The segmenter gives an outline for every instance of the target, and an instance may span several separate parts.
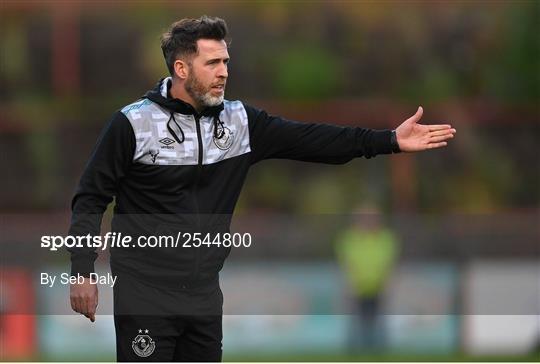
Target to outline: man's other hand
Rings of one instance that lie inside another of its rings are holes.
[[[418,124],[418,121],[422,118],[423,111],[422,107],[419,107],[415,115],[414,115],[402,123],[396,130],[396,136],[399,147],[402,152],[414,152],[443,147],[447,145],[447,140],[453,138],[456,131],[452,126],[447,124],[439,125],[426,125]]]
[[[95,316],[96,310],[98,303],[98,293],[97,284],[90,284],[89,278],[85,278],[83,283],[76,283],[70,285],[70,300],[72,309],[76,312],[80,313],[89,318],[91,322],[95,322]]]

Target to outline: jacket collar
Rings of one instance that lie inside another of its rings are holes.
[[[188,115],[193,115],[197,117],[206,116],[219,116],[220,112],[224,109],[223,103],[212,107],[208,107],[202,110],[200,113],[196,111],[194,107],[188,103],[180,99],[171,97],[170,90],[172,83],[172,77],[167,77],[159,80],[155,87],[147,92],[143,97],[148,99],[173,112]]]

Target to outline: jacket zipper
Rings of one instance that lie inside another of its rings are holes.
[[[197,228],[196,232],[201,232],[200,210],[198,200],[196,194],[197,188],[202,172],[203,151],[203,147],[201,131],[200,122],[200,115],[196,114],[194,115],[196,126],[197,135],[198,143],[198,162],[196,176],[193,186],[193,191],[192,191],[195,209],[196,218],[197,224]],[[200,247],[195,249],[195,256],[194,279],[196,281],[198,277],[199,273],[200,259]]]

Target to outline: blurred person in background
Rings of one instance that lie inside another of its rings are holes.
[[[398,255],[398,240],[389,227],[385,226],[379,211],[375,209],[360,208],[352,216],[352,223],[341,233],[336,241],[336,256],[343,270],[353,297],[355,315],[351,317],[348,345],[351,352],[356,353],[362,350],[367,351],[383,349],[385,344],[384,328],[380,313],[382,297],[386,284],[394,266]]]
[[[198,19],[183,19],[173,24],[162,37],[161,47],[171,77],[164,78],[141,99],[116,112],[101,134],[73,198],[70,236],[100,235],[101,216],[115,196],[116,202],[111,230],[132,236],[166,235],[175,236],[179,232],[211,234],[211,240],[229,231],[231,216],[250,166],[265,159],[276,158],[341,165],[357,157],[371,158],[381,154],[421,151],[445,146],[456,131],[449,125],[421,125],[422,108],[394,130],[378,130],[289,121],[243,103],[224,99],[229,61],[226,23],[223,19],[204,16]],[[117,360],[122,361],[220,361],[222,353],[222,294],[219,284],[219,273],[231,247],[212,245],[198,248],[111,248],[111,271],[118,278],[114,290],[114,314],[117,344]],[[87,281],[71,285],[71,307],[94,322],[98,298],[97,286]],[[93,272],[97,255],[94,248],[71,248],[71,274],[87,277]]]

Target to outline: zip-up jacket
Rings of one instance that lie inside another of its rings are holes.
[[[391,130],[379,130],[290,121],[267,113],[238,101],[225,101],[219,106],[207,108],[199,113],[190,104],[170,97],[171,77],[162,80],[139,100],[117,111],[101,133],[72,200],[72,218],[69,234],[74,236],[99,235],[102,216],[108,205],[115,198],[112,231],[130,236],[135,240],[138,236],[163,235],[176,236],[178,232],[222,233],[229,231],[230,219],[250,166],[264,159],[277,158],[332,164],[343,164],[360,155],[367,158],[391,153]],[[187,282],[196,283],[216,279],[231,248],[204,245],[198,248],[172,247],[164,248],[111,248],[111,268],[116,272],[123,272],[155,284],[173,286]],[[72,274],[87,275],[94,271],[95,249],[78,247],[67,249],[71,252]]]

